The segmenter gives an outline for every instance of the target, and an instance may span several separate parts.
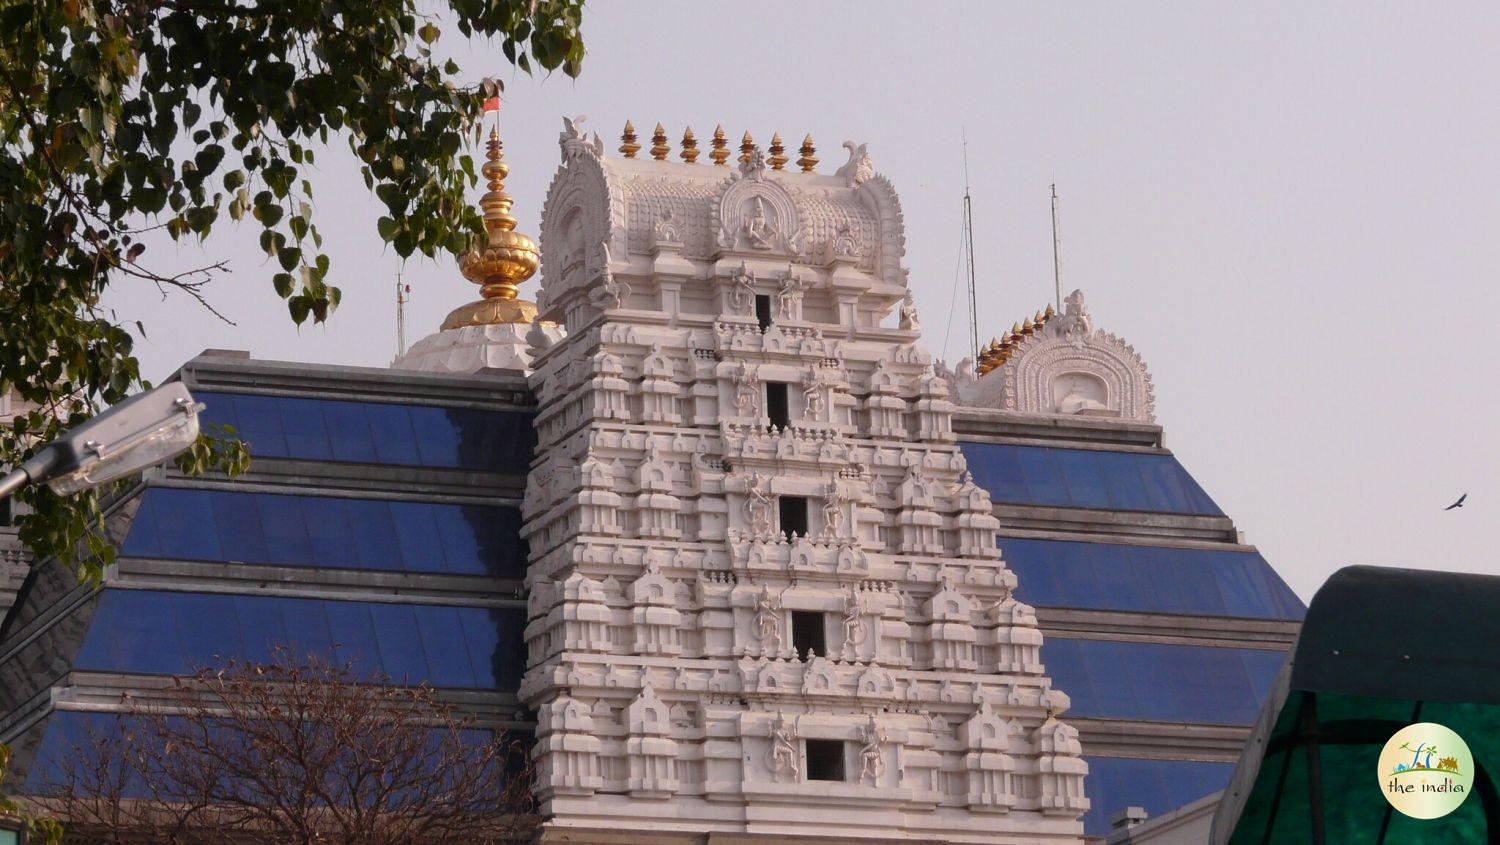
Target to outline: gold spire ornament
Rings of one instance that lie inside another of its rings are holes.
[[[657,123],[652,138],[653,145],[650,150],[653,159],[660,161],[665,160],[670,152],[670,148],[667,142],[667,137],[664,129],[661,123]]]
[[[779,132],[775,132],[768,150],[770,154],[767,160],[773,170],[782,170],[784,165],[790,160],[785,154],[785,149]]]
[[[800,157],[796,162],[803,173],[812,173],[819,160],[815,155],[816,151],[812,137],[808,134],[806,135],[799,151]]]
[[[700,152],[692,129],[688,126],[685,130],[681,143],[682,148],[679,154],[681,159],[688,164],[695,164]]]
[[[711,140],[711,148],[710,157],[715,166],[724,166],[731,153],[727,148],[727,137],[721,123],[716,128]]]
[[[752,153],[756,148],[750,133],[746,131],[743,136],[740,148],[741,153],[738,159],[739,163],[748,164],[751,160]]]
[[[622,134],[620,139],[622,143],[618,150],[625,158],[634,158],[636,153],[641,149],[641,145],[638,143],[634,128],[631,121],[627,120]]]
[[[480,199],[486,233],[485,241],[476,244],[459,259],[460,270],[466,278],[480,286],[481,299],[455,309],[444,321],[441,328],[445,330],[467,326],[534,322],[537,312],[535,303],[517,298],[519,285],[532,276],[539,266],[539,250],[532,237],[515,231],[517,220],[511,213],[513,199],[504,190],[504,181],[510,171],[504,160],[502,145],[496,128],[491,131],[482,172],[487,180],[487,191]]]

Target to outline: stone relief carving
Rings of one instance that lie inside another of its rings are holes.
[[[824,414],[824,404],[823,395],[825,391],[825,386],[819,376],[816,368],[809,368],[803,380],[804,419],[813,422],[822,421]]]
[[[773,519],[772,515],[775,505],[774,497],[769,490],[769,481],[763,482],[757,474],[753,474],[747,484],[746,517],[753,534],[758,536],[771,534],[773,527]]]
[[[777,296],[778,316],[787,320],[797,320],[801,318],[801,313],[804,284],[794,270],[789,266]]]
[[[904,296],[902,304],[899,310],[899,329],[913,331],[922,331],[912,292],[907,291]]]
[[[778,233],[776,223],[768,217],[764,197],[756,196],[747,201],[741,211],[741,232],[744,241],[750,248],[758,250],[768,250],[774,247],[773,240]]]
[[[735,376],[735,405],[738,415],[742,417],[758,417],[760,413],[761,393],[760,382],[747,362],[741,365]]]
[[[767,764],[772,773],[773,779],[779,781],[784,775],[794,782],[800,779],[800,753],[794,741],[797,737],[795,727],[783,714],[778,714],[776,721],[772,723],[768,731],[771,744],[767,754]]]
[[[867,144],[850,141],[846,141],[841,145],[849,152],[849,159],[834,174],[844,179],[849,187],[855,187],[874,176],[873,164],[867,150]]]
[[[756,637],[762,644],[762,654],[777,655],[782,651],[781,624],[781,606],[779,597],[772,594],[769,587],[765,587],[756,599],[754,620]]]
[[[886,733],[872,714],[868,724],[861,731],[861,747],[860,751],[861,767],[860,782],[868,780],[873,784],[878,784],[885,771],[885,762],[881,747],[886,740]]]
[[[748,269],[745,263],[741,262],[740,266],[731,277],[733,285],[731,296],[731,303],[737,314],[749,314],[753,313],[756,292],[754,287],[756,279],[754,273]]]
[[[861,616],[863,610],[859,595],[855,587],[851,585],[845,600],[844,616],[842,622],[843,642],[841,658],[851,661],[857,659],[859,646],[863,644],[867,636],[866,625]]]

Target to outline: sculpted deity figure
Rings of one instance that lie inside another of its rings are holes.
[[[772,513],[774,504],[773,497],[764,486],[756,474],[752,474],[747,487],[746,516],[753,534],[760,535],[770,534],[772,528]]]
[[[869,724],[863,728],[861,735],[862,747],[860,752],[862,764],[861,781],[868,777],[872,783],[878,784],[879,778],[884,774],[885,764],[880,745],[886,740],[885,730],[876,723],[874,716],[871,716]]]
[[[921,327],[916,307],[911,292],[907,291],[904,297],[903,302],[899,310],[899,327],[903,330],[920,331]]]
[[[754,249],[763,250],[771,249],[773,245],[772,240],[776,233],[773,223],[768,217],[763,198],[756,196],[749,202],[749,213],[744,216],[741,225],[741,231],[750,247]]]
[[[755,605],[755,635],[763,645],[763,653],[775,654],[780,652],[781,644],[779,603],[768,588],[764,588]]]
[[[731,302],[737,313],[751,313],[755,298],[755,277],[743,261],[736,273],[731,277],[734,285],[731,295]]]
[[[775,779],[780,780],[783,773],[789,774],[794,781],[800,777],[800,767],[798,763],[798,752],[794,743],[795,731],[783,715],[778,715],[777,721],[770,726],[769,733],[771,747],[767,755],[767,761]]]
[[[803,381],[803,388],[802,392],[805,406],[804,418],[811,421],[818,421],[822,418],[824,405],[823,394],[823,386],[817,377],[816,370],[810,368]]]
[[[799,278],[789,267],[782,286],[777,294],[778,316],[785,319],[796,319],[800,317],[800,311],[804,286]]]
[[[748,362],[744,362],[736,375],[736,387],[735,406],[739,415],[754,417],[759,415],[760,399],[761,394],[758,381],[749,366]]]
[[[832,481],[825,487],[823,499],[822,511],[825,535],[831,538],[839,536],[842,531],[844,522],[843,505],[848,499],[840,491],[837,481]]]
[[[610,252],[607,244],[601,244],[602,264],[598,269],[597,277],[601,282],[601,286],[589,292],[590,303],[602,310],[621,308],[628,298],[632,289],[630,285],[622,280],[616,280],[610,270]]]
[[[845,611],[842,624],[843,628],[844,642],[842,649],[844,658],[851,660],[857,658],[855,648],[864,642],[866,636],[865,625],[861,617],[862,608],[856,588],[851,584],[848,596],[845,599]]]

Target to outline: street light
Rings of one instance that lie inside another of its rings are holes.
[[[64,433],[0,480],[0,501],[27,484],[48,483],[58,494],[67,495],[106,483],[167,460],[186,450],[197,438],[199,431],[198,412],[202,409],[182,383],[175,382],[132,396]]]

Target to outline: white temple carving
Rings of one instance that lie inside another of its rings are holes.
[[[981,351],[976,369],[967,358],[955,371],[941,370],[954,384],[963,404],[1034,414],[1100,416],[1154,423],[1154,393],[1151,378],[1144,362],[1132,346],[1116,336],[1095,327],[1081,291],[1076,290],[1065,299],[1061,315],[1048,308]]]
[[[846,144],[850,161],[832,175],[784,170],[746,139],[738,168],[717,140],[710,164],[612,156],[569,124],[541,223],[541,285],[536,317],[567,329],[538,334],[529,350],[539,443],[523,509],[530,552],[528,654],[522,697],[538,714],[538,793],[549,826],[652,841],[652,834],[710,832],[997,843],[1081,843],[1085,765],[1075,731],[1055,719],[1069,701],[1046,677],[1034,612],[1011,598],[1017,579],[1000,558],[989,497],[969,479],[952,431],[953,396],[920,341],[920,323],[907,286],[901,204],[863,145]],[[1130,405],[1103,405],[1149,414],[1149,390]]]

